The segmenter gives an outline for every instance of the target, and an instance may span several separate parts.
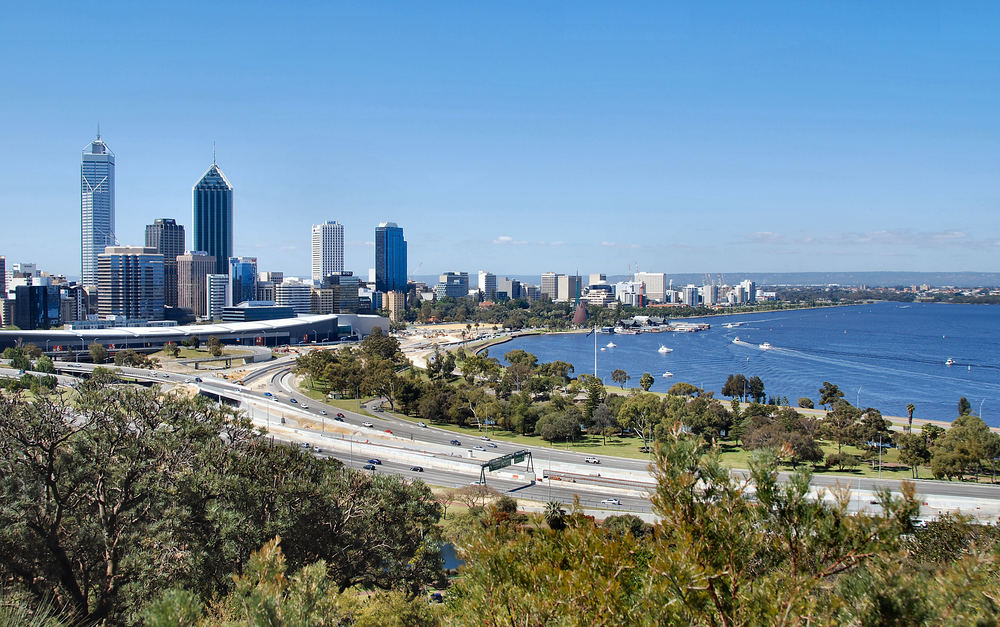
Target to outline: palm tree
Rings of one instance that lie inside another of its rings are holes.
[[[915,405],[911,403],[906,406],[908,420],[908,424],[907,431],[912,433],[912,426],[913,414],[915,410]]]

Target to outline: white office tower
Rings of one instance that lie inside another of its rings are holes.
[[[667,281],[665,273],[637,272],[634,277],[634,281],[645,283],[645,298],[650,301],[661,302],[665,301],[665,294]]]
[[[745,280],[740,283],[740,285],[743,289],[744,299],[739,302],[755,303],[757,299],[756,283],[751,280]]]
[[[712,284],[707,284],[702,287],[702,301],[704,306],[708,307],[713,306],[719,303],[719,286]]]
[[[492,300],[496,297],[497,287],[497,278],[495,274],[481,270],[478,273],[478,288],[486,300]]]
[[[210,274],[206,276],[205,284],[206,286],[206,301],[207,318],[213,320],[217,320],[222,318],[223,308],[232,305],[231,298],[229,274]]]
[[[310,313],[311,309],[311,303],[312,287],[296,278],[286,278],[282,283],[275,286],[275,301],[278,306],[290,306],[296,314],[306,315]]]
[[[690,284],[683,288],[682,293],[682,303],[687,306],[692,307],[697,307],[699,303],[697,286]]]
[[[104,253],[106,247],[115,245],[115,157],[102,140],[98,132],[97,139],[89,144],[83,153],[81,165],[81,283],[86,286],[98,286],[98,256]]]
[[[344,272],[344,235],[343,226],[335,221],[328,221],[312,227],[312,280],[320,284],[324,277],[334,273]]]

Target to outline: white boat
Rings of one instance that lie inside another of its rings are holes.
[[[945,364],[947,366],[951,366],[955,364],[956,362],[953,360],[954,359],[949,357],[946,361]]]
[[[733,337],[735,338],[731,341],[734,343],[738,344],[740,343],[740,339],[737,335],[737,337]]]
[[[661,345],[658,350],[659,353],[664,354],[669,353],[673,351],[673,349],[661,344]]]
[[[673,375],[673,373],[669,371],[665,371],[662,376],[666,378],[672,377]]]
[[[615,348],[616,346],[617,345],[612,342],[610,342],[605,346],[608,348]]]
[[[600,351],[602,351],[602,352],[607,350],[606,348],[602,347],[601,346]]]
[[[771,344],[769,342],[765,342],[761,344],[760,343],[759,348],[762,350],[769,350],[773,348]]]

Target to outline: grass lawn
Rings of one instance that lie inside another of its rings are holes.
[[[327,398],[323,392],[299,385],[297,390],[302,394],[312,399],[338,408],[343,410],[374,417],[370,412],[363,408],[363,404],[373,399],[373,397],[364,397],[360,399],[335,399]]]
[[[180,346],[177,359],[205,359],[213,357],[208,349],[203,347],[197,349]],[[223,357],[228,356],[243,356],[250,353],[244,349],[225,347],[223,350]],[[174,358],[167,354],[163,349],[149,355],[150,357],[165,361],[173,360]]]

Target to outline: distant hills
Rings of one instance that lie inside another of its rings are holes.
[[[729,285],[748,279],[762,286],[823,286],[828,285],[882,287],[919,285],[967,287],[990,286],[1000,286],[1000,273],[994,272],[902,272],[877,271],[873,272],[726,272],[722,274]],[[704,273],[668,273],[667,278],[673,281],[674,286],[691,284],[702,285],[705,281]],[[541,275],[507,275],[497,273],[524,282],[539,285]],[[438,275],[418,275],[411,278],[433,285],[438,282]],[[624,275],[608,275],[609,282],[623,281],[628,278]],[[470,285],[475,284],[476,278],[474,273],[470,273]],[[712,280],[718,282],[720,273],[711,273]]]

